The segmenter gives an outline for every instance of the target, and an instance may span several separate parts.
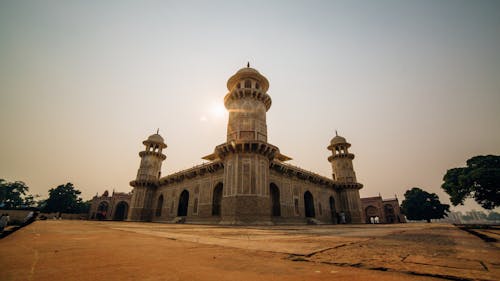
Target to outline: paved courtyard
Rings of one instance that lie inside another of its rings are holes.
[[[242,227],[229,227],[198,225],[180,225],[147,223],[77,221],[38,221],[0,240],[0,280],[207,280],[444,280],[499,280],[500,256],[497,243],[488,243],[475,236],[452,225],[436,224],[309,226]]]

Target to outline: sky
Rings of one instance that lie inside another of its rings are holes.
[[[87,200],[104,190],[130,192],[129,182],[135,178],[140,160],[138,154],[143,148],[142,141],[159,129],[168,146],[161,173],[165,175],[203,163],[202,158],[226,139],[227,112],[222,111],[227,79],[248,62],[268,78],[273,105],[267,113],[268,141],[294,160],[289,163],[331,178],[328,145],[336,130],[350,142],[358,181],[364,184],[361,196],[403,197],[404,192],[414,186],[437,194],[443,203],[449,203],[448,197],[440,188],[446,169],[464,166],[467,159],[477,155],[500,154],[500,1],[435,0],[323,1],[84,1],[30,0],[16,1],[0,0],[0,179],[26,182],[31,193],[46,197],[49,189],[71,181]],[[471,199],[464,206],[453,210],[480,209]]]

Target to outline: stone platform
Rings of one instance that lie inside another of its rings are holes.
[[[497,244],[485,242],[478,237],[451,225],[439,224],[361,225],[231,227],[198,225],[180,225],[148,223],[76,221],[48,221],[36,222],[0,240],[0,280],[234,280],[494,280],[498,280],[500,260]]]

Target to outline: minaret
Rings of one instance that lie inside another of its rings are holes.
[[[227,86],[229,91],[224,99],[224,103],[229,112],[229,117],[227,129],[227,142],[214,148],[216,157],[222,160],[224,164],[223,196],[221,205],[222,217],[221,223],[229,224],[252,223],[262,224],[271,223],[271,213],[269,191],[269,166],[274,157],[280,155],[278,148],[267,143],[267,134],[266,113],[271,105],[271,99],[267,92],[269,85],[268,80],[256,70],[248,66],[241,69],[228,79]]]
[[[364,186],[357,182],[352,162],[355,156],[351,153],[348,152],[351,145],[347,142],[345,138],[340,136],[336,132],[336,136],[331,141],[327,149],[332,151],[332,155],[328,157],[328,161],[332,164],[332,177],[339,192],[341,203],[341,211],[345,212],[348,223],[361,223],[363,222],[359,190]]]
[[[130,182],[130,185],[134,187],[128,219],[132,221],[150,221],[152,218],[152,196],[158,185],[161,174],[161,166],[166,157],[162,152],[163,149],[167,147],[162,137],[158,133],[150,136],[143,143],[145,146],[145,150],[140,152],[141,162],[137,174],[136,180]]]
[[[271,106],[271,99],[267,92],[269,85],[269,81],[256,70],[248,66],[247,68],[242,68],[228,80],[227,85],[229,92],[224,99],[224,103],[229,112],[229,118],[227,130],[227,142],[242,140],[257,140],[267,142],[267,134],[266,113]]]
[[[332,155],[328,159],[332,166],[332,176],[334,181],[354,183],[356,182],[356,176],[353,167],[352,161],[355,156],[351,152],[350,154],[348,150],[351,145],[346,140],[344,137],[338,136],[337,131],[335,137],[331,141],[327,149],[332,151]]]

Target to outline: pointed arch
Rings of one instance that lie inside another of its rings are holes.
[[[183,190],[180,196],[179,200],[177,216],[187,216],[188,210],[189,197],[189,193],[187,190]]]
[[[307,190],[304,194],[304,198],[305,216],[308,217],[315,217],[315,211],[313,195],[308,191]]]
[[[271,204],[272,212],[272,216],[277,217],[281,216],[280,196],[280,192],[279,189],[276,184],[272,183],[270,185]]]
[[[215,187],[213,191],[212,202],[212,216],[221,216],[222,199],[223,191],[223,183],[221,182],[219,182]]]
[[[162,212],[164,200],[163,194],[162,194],[158,197],[157,201],[157,205],[156,208],[155,215],[158,217],[162,215]]]
[[[127,219],[128,209],[129,208],[127,203],[125,201],[121,201],[116,205],[114,214],[113,219],[114,220],[122,221]]]
[[[332,223],[337,223],[337,217],[335,205],[335,200],[333,196],[330,196],[329,198],[329,202],[331,217]]]
[[[109,203],[106,201],[101,201],[103,202],[99,203],[96,217],[98,220],[102,220],[106,219],[107,214],[109,207]]]

